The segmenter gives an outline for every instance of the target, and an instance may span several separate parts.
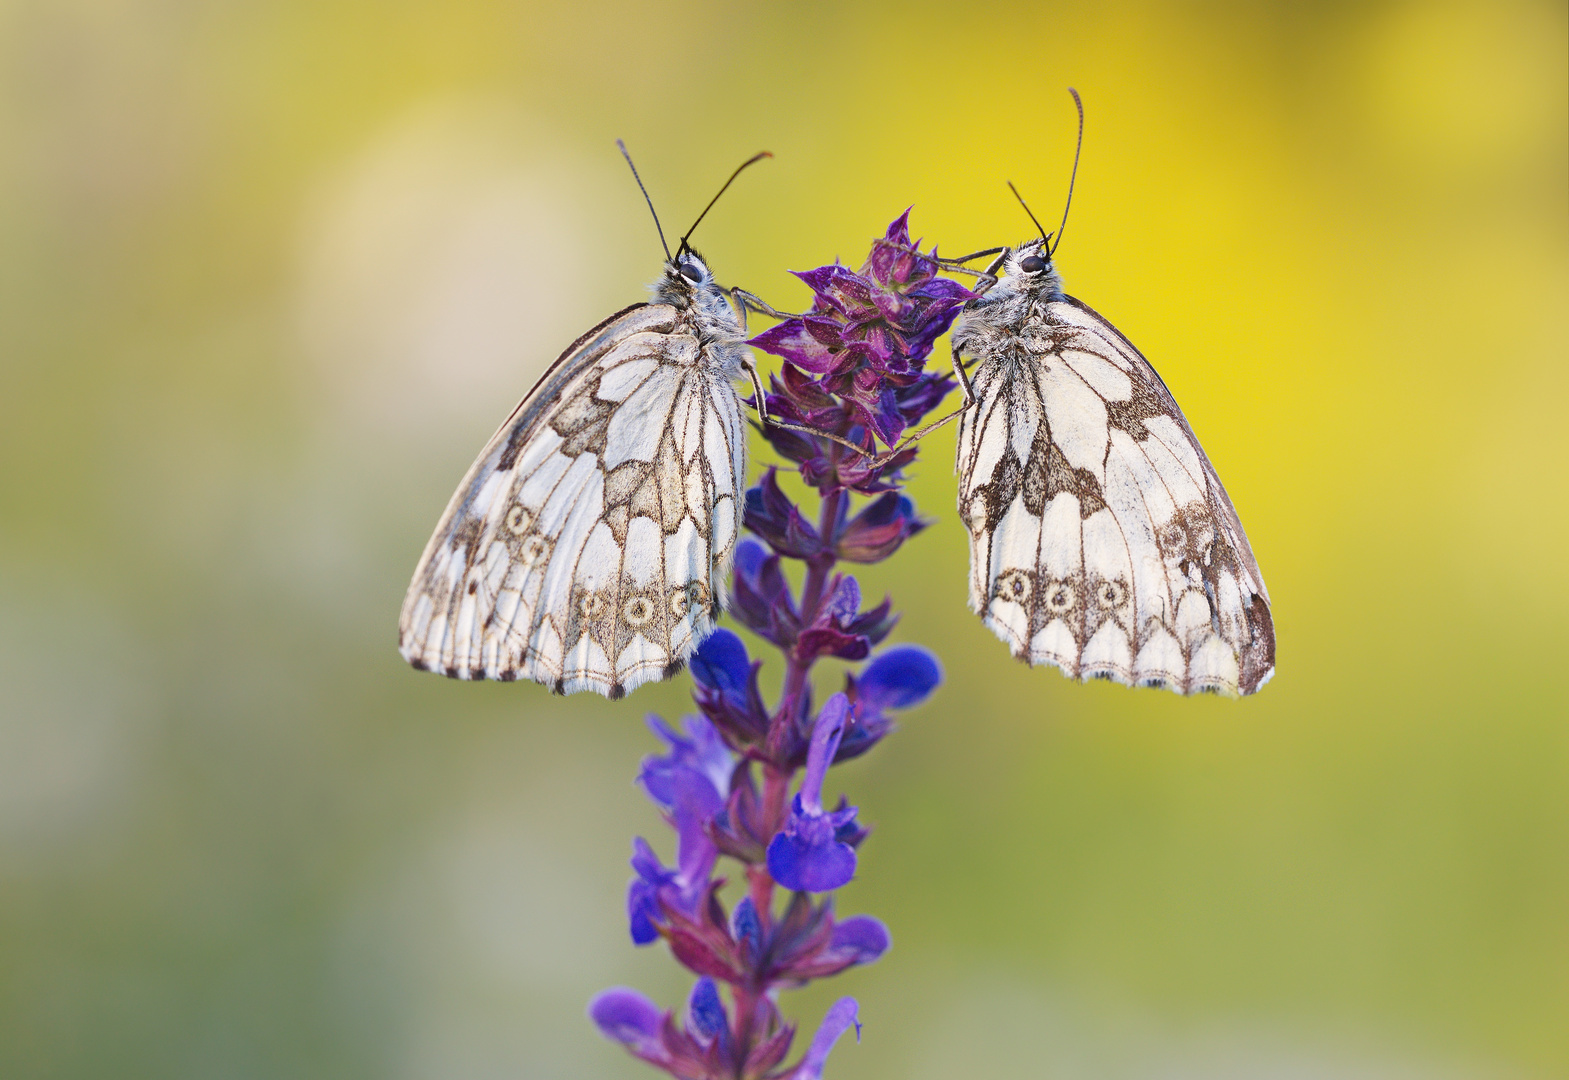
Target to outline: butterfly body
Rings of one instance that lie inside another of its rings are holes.
[[[1065,293],[1044,241],[1033,241],[1007,253],[998,282],[968,306],[953,337],[954,350],[977,361],[969,379],[975,401],[961,416],[958,442],[959,510],[970,537],[970,607],[1025,662],[1058,666],[1069,677],[1232,694],[1255,692],[1274,672],[1274,634],[1267,591],[1232,503],[1173,397],[1145,358],[1105,318]]]
[[[741,521],[745,474],[745,424],[734,383],[748,362],[742,325],[700,258],[684,249],[653,288],[653,302],[625,308],[588,332],[561,355],[486,445],[451,499],[416,569],[400,615],[400,652],[413,666],[461,679],[535,679],[564,694],[589,689],[613,697],[675,672],[713,628]]]

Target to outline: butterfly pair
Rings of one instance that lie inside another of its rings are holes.
[[[535,679],[563,693],[593,690],[615,698],[648,681],[671,677],[714,628],[742,519],[745,484],[745,425],[735,381],[749,374],[761,410],[765,395],[745,347],[745,326],[703,260],[688,245],[690,229],[653,287],[653,303],[630,306],[591,329],[562,354],[493,436],[459,486],[418,564],[400,616],[400,652],[413,666],[464,679]],[[1234,508],[1175,401],[1138,351],[1095,311],[1064,294],[1044,236],[1001,253],[953,334],[954,366],[965,395],[959,433],[959,510],[970,534],[970,605],[1022,660],[1056,665],[1069,675],[1196,692],[1253,693],[1273,673],[1274,643],[1266,591]],[[977,361],[968,375],[961,356]]]

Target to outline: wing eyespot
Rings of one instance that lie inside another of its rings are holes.
[[[627,625],[633,628],[640,628],[646,626],[653,620],[656,610],[654,602],[645,596],[638,595],[633,597],[626,602],[622,610],[622,616]]]
[[[519,546],[517,559],[524,568],[529,568],[543,561],[549,550],[549,541],[538,533],[534,533],[525,537]]]
[[[505,520],[506,528],[515,535],[524,535],[531,529],[534,522],[534,513],[521,504],[515,504],[508,510]]]
[[[1096,586],[1095,593],[1096,599],[1102,609],[1107,610],[1114,610],[1121,607],[1126,602],[1128,594],[1127,586],[1119,580],[1104,580]]]
[[[1028,603],[1034,590],[1034,581],[1029,571],[1014,569],[1006,572],[998,577],[995,588],[995,594],[997,598],[1024,605]]]
[[[1046,588],[1044,601],[1047,610],[1056,615],[1066,614],[1076,606],[1077,596],[1073,583],[1064,580],[1053,583]]]

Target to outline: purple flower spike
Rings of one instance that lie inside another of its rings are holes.
[[[602,992],[593,999],[588,1010],[589,1016],[607,1038],[622,1044],[634,1055],[655,1065],[665,1066],[671,1063],[671,1056],[665,1048],[662,1035],[667,1015],[647,998],[635,991],[624,987],[615,987]]]
[[[821,1080],[823,1069],[829,1054],[841,1035],[851,1026],[855,1027],[858,1042],[860,1036],[861,1026],[858,1019],[858,1005],[854,998],[844,997],[830,1007],[806,1054],[793,1072],[789,1076],[789,1080]]]
[[[880,959],[891,946],[888,927],[866,914],[838,920],[832,892],[856,877],[859,848],[869,832],[845,797],[824,805],[827,769],[873,747],[894,728],[894,715],[927,699],[943,678],[935,656],[916,646],[879,649],[897,621],[890,599],[863,611],[860,585],[840,564],[880,564],[927,526],[904,490],[904,475],[920,448],[899,441],[931,416],[958,386],[953,377],[925,367],[938,339],[973,295],[942,275],[945,264],[910,236],[908,210],[879,235],[859,270],[837,262],[798,275],[815,293],[809,310],[764,331],[752,343],[785,358],[761,402],[778,421],[761,432],[784,464],[768,467],[745,494],[744,525],[755,539],[736,538],[727,612],[782,657],[778,697],[765,702],[759,688],[759,667],[738,635],[718,629],[701,642],[689,661],[698,715],[677,726],[649,719],[665,749],[645,758],[638,780],[676,834],[674,867],[667,867],[641,837],[634,844],[627,908],[631,936],[640,945],[660,940],[696,981],[684,1008],[664,1012],[632,990],[612,989],[595,1000],[589,1013],[604,1033],[677,1080],[821,1080],[830,1051],[852,1025],[859,1036],[858,1003],[845,997],[831,1007],[802,1058],[786,1066],[798,1029],[779,1012],[779,993]],[[860,664],[821,709],[814,705],[817,660],[830,656]],[[811,506],[788,492],[778,472],[791,469],[816,496]],[[733,893],[716,869],[720,856],[738,863],[742,877]]]
[[[780,356],[818,382],[820,391],[837,396],[840,403],[838,433],[848,435],[853,425],[874,433],[885,445],[892,446],[912,421],[898,392],[923,378],[920,371],[936,339],[950,326],[972,294],[956,282],[937,277],[940,267],[933,254],[921,253],[908,236],[907,210],[875,244],[867,264],[858,272],[837,263],[797,274],[815,293],[812,312],[784,321],[752,339],[752,344]],[[789,413],[787,398],[778,402],[780,415]],[[787,440],[778,446],[786,453],[797,443]],[[821,426],[826,417],[814,417],[814,426]]]
[[[786,828],[772,839],[766,852],[769,871],[782,886],[804,892],[828,892],[845,884],[854,876],[857,860],[854,848],[842,839],[840,834],[855,835],[856,808],[844,806],[826,813],[821,802],[821,790],[828,766],[832,763],[850,714],[849,701],[843,694],[836,694],[825,704],[813,730],[804,780],[793,802],[792,813]]]

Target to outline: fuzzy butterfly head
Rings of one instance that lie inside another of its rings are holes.
[[[999,355],[1012,347],[1022,326],[1030,319],[1039,319],[1048,304],[1064,300],[1062,280],[1055,267],[1049,237],[1029,240],[1006,252],[1001,261],[996,282],[965,307],[960,326],[955,330],[954,343],[962,352],[978,358]]]
[[[665,266],[661,277],[651,287],[654,303],[667,304],[691,315],[703,340],[730,345],[739,343],[745,337],[741,325],[723,290],[718,284],[703,258],[689,247],[683,247]]]
[[[988,292],[1027,296],[1033,300],[1057,300],[1062,298],[1062,279],[1055,266],[1049,238],[1029,240],[1009,251],[1004,259],[997,285]]]

